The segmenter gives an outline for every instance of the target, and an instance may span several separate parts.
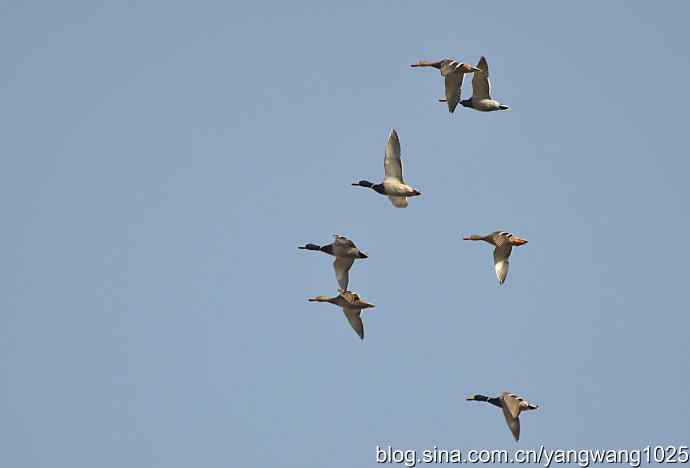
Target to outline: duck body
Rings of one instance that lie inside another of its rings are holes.
[[[508,110],[509,107],[493,99],[473,98],[475,97],[471,98],[460,101],[460,103],[463,107],[467,107],[482,112],[489,112],[501,110]]]
[[[380,194],[388,196],[407,197],[411,197],[421,195],[421,193],[409,185],[390,179],[392,180],[384,180],[384,182],[377,184],[364,180],[351,184],[354,186],[360,186],[370,188]]]
[[[405,197],[412,197],[421,195],[421,193],[412,187],[398,180],[394,179],[387,179],[382,183],[384,190],[384,194],[388,196]]]

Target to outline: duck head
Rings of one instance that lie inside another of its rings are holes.
[[[375,185],[373,183],[366,180],[361,180],[359,181],[351,184],[354,186],[359,186],[367,188],[371,188]]]
[[[440,69],[443,63],[443,61],[432,62],[424,60],[420,60],[416,63],[411,65],[411,67],[433,67],[439,69]]]
[[[487,401],[488,399],[488,397],[483,395],[477,394],[473,394],[475,395],[471,395],[466,398],[466,401]]]
[[[310,302],[332,302],[332,298],[331,298],[328,296],[321,295],[316,297],[310,298],[307,300]]]
[[[354,186],[359,186],[372,189],[378,193],[383,194],[385,194],[385,190],[383,184],[374,184],[371,182],[364,180],[360,180],[360,181],[350,184]]]

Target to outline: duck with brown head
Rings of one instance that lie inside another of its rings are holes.
[[[364,326],[361,317],[362,310],[375,307],[375,305],[361,299],[359,295],[353,292],[340,289],[339,295],[334,297],[324,296],[323,295],[308,299],[309,302],[328,302],[342,308],[344,314],[353,329],[362,340],[364,339]]]
[[[494,267],[499,283],[502,284],[505,282],[508,272],[509,266],[509,258],[511,254],[513,246],[520,246],[526,244],[528,241],[508,232],[502,231],[496,231],[487,235],[478,235],[474,234],[463,238],[465,240],[480,241],[484,241],[495,246],[494,253]]]
[[[447,102],[449,112],[453,113],[457,106],[461,95],[461,90],[464,74],[469,73],[473,73],[482,70],[471,65],[463,63],[453,59],[444,59],[436,62],[432,62],[421,60],[416,63],[411,65],[411,67],[432,67],[440,70],[441,74],[444,78],[445,82],[445,99],[439,100],[441,102]]]

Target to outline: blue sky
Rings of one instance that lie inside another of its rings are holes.
[[[0,342],[0,465],[13,467],[374,466],[376,444],[407,448],[636,448],[651,444],[688,444],[690,346],[686,275],[689,256],[682,243],[690,229],[686,113],[690,104],[687,5],[634,2],[525,3],[474,2],[162,2],[118,3],[5,1],[0,18],[1,183]],[[444,89],[437,71],[409,69],[416,60],[452,57],[473,63],[483,54],[489,59],[495,97],[513,108],[510,112],[484,114],[460,108],[452,115],[436,101]],[[336,232],[351,238],[370,256],[352,267],[349,286],[378,307],[364,312],[366,339],[361,343],[336,307],[305,302],[308,296],[336,293],[329,257],[295,248],[306,242],[325,243]],[[349,186],[354,180],[381,178],[385,139],[392,127],[400,134],[406,179],[424,193],[402,211],[375,193]],[[471,393],[497,394],[503,390],[518,392],[543,407],[522,417],[522,439],[515,445],[497,408],[463,401]],[[491,247],[462,241],[461,235],[507,229],[530,241],[513,252],[507,283],[500,288],[492,270]]]

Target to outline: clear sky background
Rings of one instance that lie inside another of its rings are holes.
[[[374,467],[376,444],[407,448],[636,448],[651,444],[687,444],[690,440],[690,318],[687,304],[690,218],[688,181],[689,38],[686,3],[613,2],[180,2],[4,1],[0,1],[0,210],[2,214],[0,280],[0,465],[4,467]],[[473,63],[486,54],[492,73],[494,96],[513,109],[488,115],[461,108],[452,115],[435,100],[443,94],[442,80],[436,70],[408,68],[416,60],[452,57]],[[329,256],[296,250],[304,242],[327,243],[335,232],[348,236],[370,256],[352,267],[349,286],[378,307],[364,313],[366,339],[361,343],[335,306],[306,302],[310,296],[337,292]],[[424,193],[402,211],[374,192],[350,186],[357,179],[381,180],[385,140],[392,127],[400,133],[406,179]],[[516,445],[496,407],[463,401],[471,393],[497,394],[503,390],[517,392],[543,407],[522,417],[522,440]],[[507,284],[499,287],[493,271],[490,245],[461,241],[461,235],[507,229],[530,241],[513,252]]]

